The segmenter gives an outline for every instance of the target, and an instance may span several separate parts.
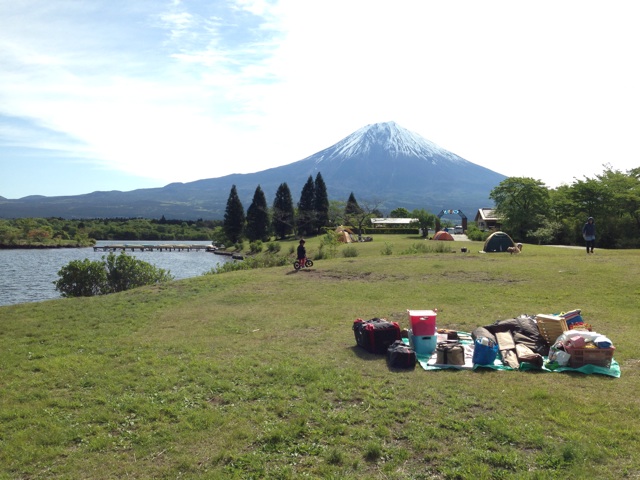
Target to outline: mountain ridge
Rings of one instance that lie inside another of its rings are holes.
[[[256,188],[260,185],[270,205],[279,185],[286,182],[296,204],[306,179],[321,173],[326,185],[330,200],[346,201],[350,193],[354,193],[358,201],[376,205],[383,212],[402,207],[410,211],[420,207],[437,214],[444,209],[459,209],[471,217],[477,209],[490,206],[489,192],[507,177],[475,164],[392,122],[369,124],[357,130],[335,144],[296,162],[249,174],[235,174],[183,183],[173,182],[161,187],[138,189],[130,191],[98,191],[80,195],[50,197],[35,195],[13,200],[0,198],[0,218],[40,217],[93,218],[134,217],[184,219],[222,219],[230,190],[234,184],[244,208],[248,208]]]

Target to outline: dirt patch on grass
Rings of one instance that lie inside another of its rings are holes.
[[[457,271],[453,272],[449,271],[445,271],[440,273],[424,277],[425,279],[432,278],[437,276],[441,277],[445,277],[449,280],[455,281],[459,279],[465,282],[492,282],[504,284],[518,283],[526,281],[524,279],[504,276],[500,277],[490,273],[482,271],[477,271],[473,272],[467,271]]]
[[[394,281],[407,279],[407,276],[392,275],[376,273],[377,272],[344,272],[320,270],[306,269],[293,273],[305,274],[320,281],[363,281],[368,283],[375,282],[380,282],[394,280]]]

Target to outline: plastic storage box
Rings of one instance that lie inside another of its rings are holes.
[[[436,312],[432,310],[407,310],[409,318],[410,327],[413,332],[413,335],[418,336],[432,336],[436,334]]]

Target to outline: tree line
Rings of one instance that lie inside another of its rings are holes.
[[[342,224],[352,226],[361,234],[368,229],[370,217],[385,217],[378,208],[382,202],[358,202],[352,192],[346,202],[328,199],[327,189],[320,173],[314,179],[310,175],[295,206],[287,183],[280,184],[270,207],[260,186],[256,188],[251,204],[245,212],[234,185],[231,189],[223,220],[206,220],[128,219],[120,218],[72,220],[57,218],[0,219],[0,246],[8,247],[34,244],[53,245],[86,246],[97,240],[205,240],[229,244],[247,239],[252,242],[269,240],[273,235],[280,240],[290,235],[309,236],[321,233],[325,228]],[[607,166],[602,174],[553,189],[546,187],[541,181],[528,177],[508,177],[490,192],[490,196],[502,221],[501,228],[516,241],[529,243],[575,245],[582,244],[582,227],[589,215],[595,218],[598,246],[605,248],[640,248],[640,167],[624,173]],[[425,232],[435,224],[435,215],[422,209],[411,211],[397,207],[388,216],[418,219],[413,226]],[[469,239],[482,240],[482,234],[469,222]]]
[[[575,181],[570,185],[563,185],[555,189],[549,189],[539,180],[528,177],[509,177],[492,190],[490,197],[495,202],[497,215],[502,219],[501,229],[510,234],[515,241],[543,244],[580,245],[584,243],[582,237],[582,228],[588,217],[594,217],[596,225],[596,241],[599,246],[605,248],[640,248],[640,167],[623,173],[606,165],[604,172],[594,177]]]
[[[60,246],[85,246],[93,244],[97,240],[157,240],[161,241],[182,240],[210,240],[221,235],[222,221],[206,220],[187,221],[181,220],[168,220],[163,217],[159,219],[123,218],[88,219],[36,218],[0,219],[0,244],[7,247],[16,246],[41,245]]]
[[[354,227],[360,237],[369,225],[369,220],[373,217],[384,217],[379,208],[381,201],[365,202],[359,204],[352,191],[346,202],[329,201],[326,185],[319,171],[314,179],[311,174],[303,187],[297,205],[294,205],[290,189],[286,182],[279,185],[270,209],[268,205],[264,193],[258,184],[251,203],[246,212],[238,196],[236,186],[232,186],[227,202],[223,223],[223,230],[228,242],[236,243],[246,238],[251,242],[269,240],[272,235],[279,239],[283,239],[293,234],[303,237],[321,234],[325,228],[342,224]],[[435,223],[436,216],[421,209],[410,213],[402,207],[391,212],[399,217],[415,218],[416,222],[412,227],[421,229],[425,234]]]
[[[236,243],[245,238],[251,242],[258,241],[268,241],[272,235],[279,239],[283,239],[295,232],[301,236],[308,236],[320,234],[322,229],[329,224],[330,208],[326,185],[319,171],[315,179],[310,175],[301,192],[300,198],[295,209],[289,185],[285,182],[280,184],[276,192],[270,210],[260,184],[256,188],[252,201],[246,212],[237,194],[236,185],[232,186],[227,202],[223,222],[223,231],[229,242]]]

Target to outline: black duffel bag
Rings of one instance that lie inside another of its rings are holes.
[[[391,322],[383,318],[374,318],[366,321],[359,318],[354,321],[353,328],[357,345],[372,353],[385,354],[389,346],[395,341],[401,339],[400,328],[398,322]]]
[[[412,348],[401,340],[397,340],[392,344],[390,345],[387,351],[388,366],[395,368],[406,368],[410,369],[415,368],[416,362],[416,353]]]

